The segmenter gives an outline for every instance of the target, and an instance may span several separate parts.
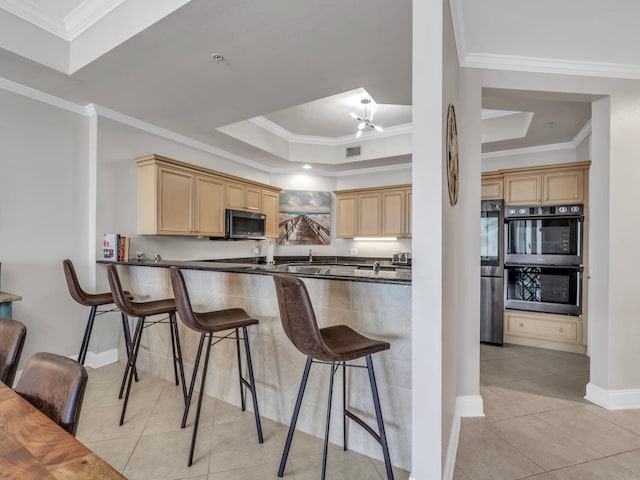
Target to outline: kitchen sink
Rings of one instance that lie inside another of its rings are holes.
[[[374,265],[370,265],[368,264],[366,265],[359,265],[357,266],[357,270],[370,270],[368,271],[375,270]],[[383,265],[379,266],[379,271],[396,271],[396,267]]]

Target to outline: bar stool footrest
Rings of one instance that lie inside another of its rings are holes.
[[[382,446],[382,441],[380,435],[359,417],[349,410],[345,410],[344,413],[345,416],[354,421],[359,425],[366,431]]]

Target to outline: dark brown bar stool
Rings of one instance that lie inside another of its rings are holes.
[[[338,325],[320,329],[317,324],[315,314],[305,285],[299,278],[279,275],[274,276],[282,325],[287,336],[298,350],[307,356],[307,360],[282,457],[278,473],[279,478],[283,475],[309,373],[312,363],[323,363],[332,365],[329,380],[329,391],[321,479],[325,479],[334,375],[341,365],[343,369],[343,428],[344,450],[347,451],[347,419],[353,420],[370,434],[381,444],[383,453],[388,480],[393,480],[393,476],[371,355],[389,349],[389,343],[364,337],[345,325]],[[366,368],[359,365],[347,365],[347,361],[355,360],[366,356],[366,367],[368,371],[379,433],[376,432],[361,419],[346,408],[346,367]]]
[[[63,261],[63,267],[67,284],[71,297],[77,302],[82,305],[91,307],[86,327],[79,354],[77,359],[80,364],[84,364],[95,318],[97,316],[105,313],[117,311],[118,309],[114,308],[103,310],[98,310],[99,306],[109,305],[114,303],[113,297],[111,292],[92,294],[85,292],[80,285],[73,264],[68,258]],[[128,357],[131,353],[131,338],[128,320],[125,314],[121,312],[124,337]],[[133,298],[129,292],[124,292],[124,295],[131,300]]]
[[[171,336],[174,371],[176,386],[181,384],[185,403],[187,398],[183,363],[176,319],[176,304],[174,298],[140,302],[134,302],[125,293],[122,288],[116,265],[110,263],[107,267],[107,274],[116,306],[125,314],[131,317],[138,317],[133,337],[132,350],[125,369],[120,392],[121,397],[126,383],[126,391],[119,425],[123,424],[129,397],[134,372],[143,329],[147,326],[166,322],[166,316],[145,326],[146,317],[168,314]],[[181,375],[178,376],[178,369]]]
[[[184,324],[201,335],[186,403],[181,427],[185,427],[204,342],[208,336],[207,346],[201,379],[201,383],[188,462],[188,466],[192,465],[195,444],[202,401],[203,397],[211,347],[223,339],[235,339],[238,361],[239,376],[242,411],[246,409],[243,386],[248,388],[252,396],[258,439],[259,443],[263,443],[263,437],[255,387],[255,383],[251,358],[247,326],[258,324],[258,320],[250,317],[244,309],[236,308],[198,313],[193,311],[182,272],[177,267],[171,267],[170,272],[177,309]],[[242,328],[249,378],[249,382],[243,377],[240,350],[240,341],[239,328]],[[214,333],[230,330],[236,331],[223,336],[214,336]],[[214,343],[213,338],[217,339]]]
[[[19,321],[7,318],[0,318],[0,382],[12,388],[24,344],[27,330],[25,325]]]
[[[86,370],[82,365],[74,360],[51,353],[41,352],[33,355],[26,364],[15,390],[18,393],[39,410],[71,434],[75,436],[88,377]]]

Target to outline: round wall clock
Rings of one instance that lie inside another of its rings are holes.
[[[453,206],[457,205],[459,185],[458,162],[458,143],[455,110],[453,104],[450,104],[448,109],[447,122],[447,172],[449,196],[451,205]]]

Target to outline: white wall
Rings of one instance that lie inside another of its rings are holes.
[[[413,143],[412,182],[414,186],[412,227],[413,231],[412,322],[412,448],[413,455],[411,475],[414,480],[433,480],[442,477],[442,404],[441,387],[443,379],[442,356],[443,345],[442,327],[443,215],[443,122],[444,102],[442,97],[443,77],[443,2],[414,2],[412,11],[413,37],[412,63]]]
[[[27,336],[19,369],[34,352],[47,351],[65,355],[77,355],[89,310],[73,301],[68,292],[62,268],[62,259],[71,258],[77,268],[81,284],[87,285],[88,191],[88,118],[11,93],[0,90],[0,129],[2,192],[0,207],[0,261],[2,265],[1,290],[22,296],[22,301],[13,303],[13,317],[27,324]]]

